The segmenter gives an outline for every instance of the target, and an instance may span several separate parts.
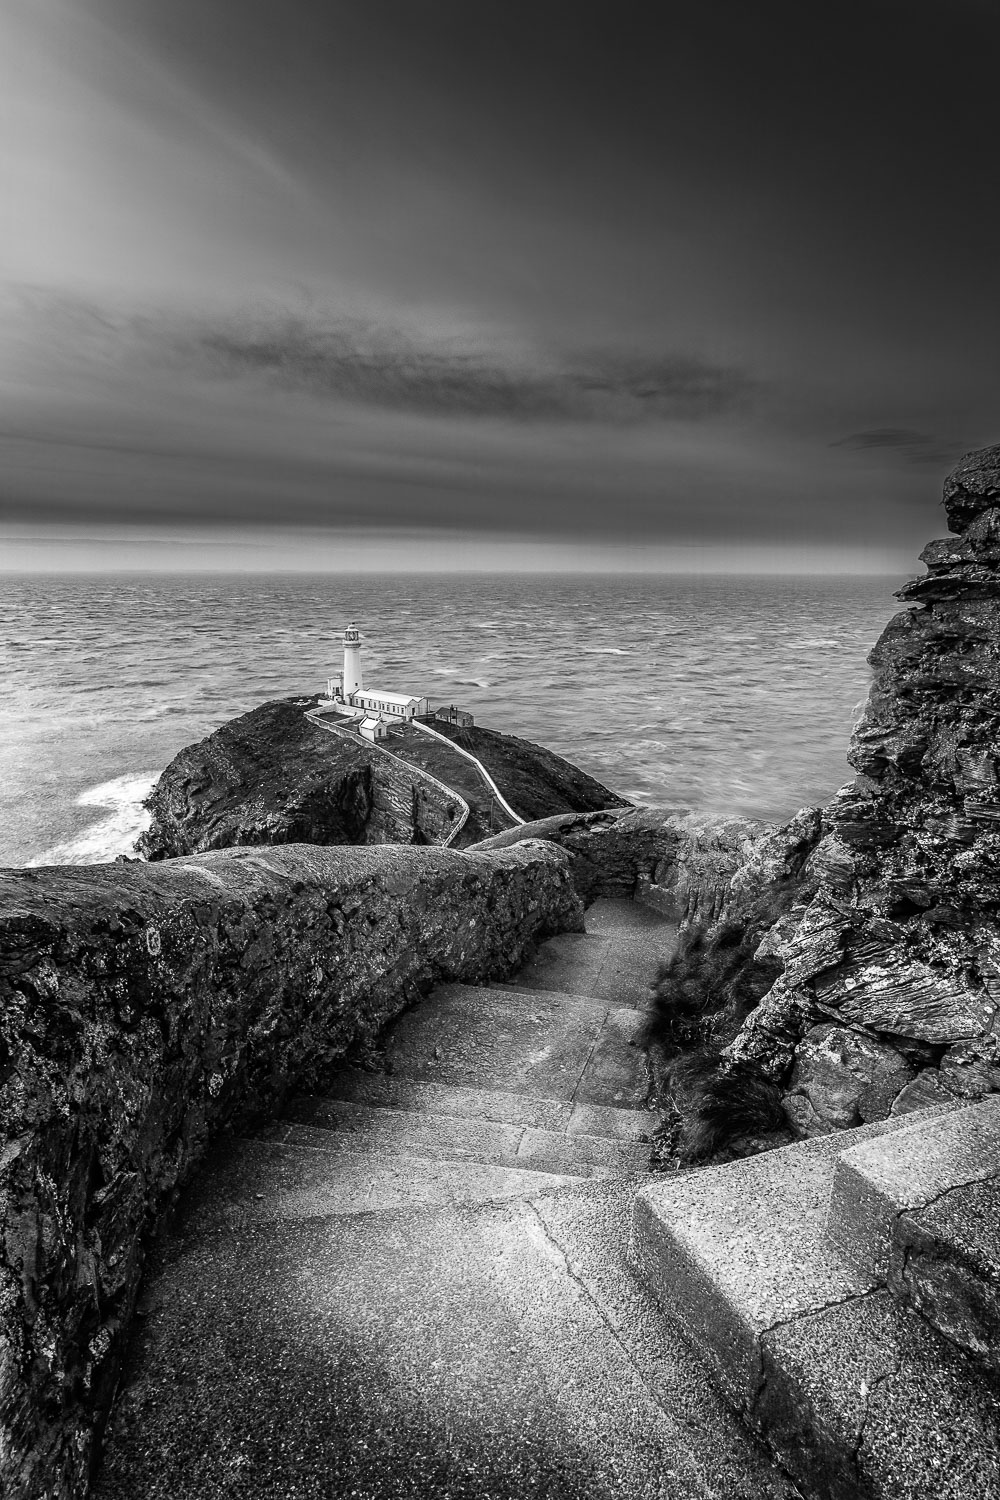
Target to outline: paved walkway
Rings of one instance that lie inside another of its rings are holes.
[[[307,1500],[462,1497],[612,1500],[780,1500],[788,1485],[706,1383],[703,1367],[665,1322],[626,1262],[631,1204],[648,1160],[645,1061],[633,1042],[652,973],[673,939],[658,916],[627,902],[599,902],[588,912],[588,933],[551,940],[512,985],[487,988],[444,985],[390,1028],[386,1072],[340,1071],[323,1096],[297,1099],[284,1117],[252,1140],[221,1144],[189,1196],[184,1217],[144,1295],[140,1336],[116,1419],[116,1432],[94,1492],[99,1500]]]

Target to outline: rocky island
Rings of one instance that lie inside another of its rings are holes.
[[[153,822],[138,844],[140,852],[151,861],[237,845],[297,843],[328,844],[447,844],[464,848],[511,822],[466,759],[400,724],[384,748],[369,743],[336,722],[310,713],[317,700],[287,700],[266,703],[224,726],[203,741],[180,752],[163,773],[148,800]],[[524,740],[477,727],[460,729],[439,725],[479,759],[527,820],[554,814],[629,805],[623,799],[554,753]]]
[[[634,807],[543,749],[481,729],[447,732],[489,775],[484,786],[405,744],[369,745],[317,722],[315,701],[267,703],[177,756],[153,792],[144,864],[5,872],[0,880],[1,1104],[4,1121],[0,1468],[11,1500],[76,1500],[85,1494],[118,1383],[149,1250],[212,1139],[249,1137],[303,1089],[316,1091],[257,1152],[277,1176],[289,1240],[315,1200],[317,1155],[351,1152],[307,1133],[292,1151],[291,1120],[397,1132],[438,1161],[448,1113],[478,1121],[456,1153],[518,1172],[529,1148],[567,1196],[512,1188],[529,1206],[517,1221],[474,1194],[445,1230],[515,1247],[489,1285],[507,1287],[532,1250],[590,1306],[605,1344],[629,1348],[630,1373],[664,1358],[659,1317],[681,1330],[727,1400],[768,1446],[769,1461],[711,1407],[713,1492],[787,1496],[785,1473],[820,1500],[1000,1497],[1000,1410],[995,1399],[1000,1300],[1000,447],[968,455],[944,487],[950,539],[932,542],[871,657],[874,685],[849,753],[856,777],[823,808],[804,809],[783,828]],[[512,1047],[525,1021],[572,1032],[581,1067],[569,1084],[523,1082],[547,1048],[534,1044],[502,1085],[445,1071],[492,1005],[500,1005]],[[163,1408],[117,1430],[102,1500],[133,1500],[128,1473],[158,1471],[177,1386],[194,1357],[177,1332],[161,1339]],[[244,1181],[231,1147],[225,1214],[195,1241],[212,1286],[220,1280],[212,1245],[275,1257]],[[636,1113],[646,1105],[622,1039],[649,1043],[666,1176],[651,1182]],[[646,1343],[632,1348],[613,1285],[640,1287]],[[406,1215],[391,1222],[408,1276],[427,1260]],[[162,1493],[195,1494],[203,1471],[180,1458]],[[427,1049],[418,1075],[393,1075],[407,1036]],[[441,1015],[442,1046],[423,1041],[412,1014]],[[651,960],[666,928],[680,936],[662,966]],[[536,1336],[538,1362],[564,1333],[560,1325]]]

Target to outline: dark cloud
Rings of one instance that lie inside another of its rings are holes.
[[[914,464],[940,467],[956,461],[970,447],[967,443],[943,441],[931,434],[905,428],[885,427],[869,429],[849,435],[832,443],[830,447],[841,447],[855,451],[890,450]]]
[[[422,342],[393,328],[361,322],[280,317],[253,325],[230,324],[201,329],[179,343],[184,353],[226,375],[260,375],[285,387],[401,411],[453,417],[493,417],[524,421],[550,420],[631,422],[708,419],[748,404],[754,389],[753,379],[741,368],[714,364],[688,354],[670,354],[648,361],[599,352],[580,357],[502,357],[488,351],[465,351],[454,342]]]
[[[12,126],[0,139],[0,175],[15,188],[0,280],[4,455],[0,481],[16,513],[357,523],[659,538],[819,539],[839,546],[857,532],[893,539],[907,555],[936,519],[941,476],[963,449],[995,441],[1000,195],[991,194],[999,8],[985,0],[844,0],[835,8],[785,0],[708,0],[701,6],[604,1],[330,0],[51,0],[0,9],[0,74]],[[5,307],[4,283],[39,286],[36,301]]]

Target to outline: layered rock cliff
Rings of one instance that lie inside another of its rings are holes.
[[[968,455],[945,484],[944,507],[953,537],[931,542],[921,555],[928,572],[899,591],[906,608],[890,622],[870,656],[874,677],[865,714],[853,737],[849,759],[857,774],[823,812],[822,835],[806,865],[808,905],[770,934],[767,942],[784,971],[736,1040],[730,1056],[761,1066],[784,1086],[786,1110],[798,1132],[810,1134],[953,1098],[975,1099],[1000,1087],[1000,459],[1000,446]]]
[[[565,855],[547,843],[527,842],[489,855],[415,848],[229,850],[175,861],[3,872],[0,877],[0,1227],[0,1490],[11,1500],[80,1500],[102,1418],[114,1391],[148,1239],[214,1132],[278,1107],[288,1090],[441,980],[481,982],[510,976],[535,940],[583,925]]]

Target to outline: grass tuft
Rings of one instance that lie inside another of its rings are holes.
[[[728,920],[711,927],[684,931],[672,959],[662,967],[654,987],[654,998],[642,1039],[649,1052],[661,1102],[668,1112],[663,1134],[661,1159],[677,1162],[700,1162],[725,1152],[761,1150],[760,1137],[787,1136],[787,1122],[782,1109],[780,1088],[749,1063],[733,1063],[722,1053],[781,972],[781,961],[774,957],[755,958],[763,936],[789,911],[802,891],[801,881],[792,878],[763,896],[739,921]]]
[[[703,1161],[739,1144],[752,1148],[755,1140],[788,1132],[780,1088],[747,1062],[731,1063],[716,1052],[704,1048],[677,1058],[670,1067],[668,1087],[677,1117],[673,1146],[678,1157],[685,1162]]]

